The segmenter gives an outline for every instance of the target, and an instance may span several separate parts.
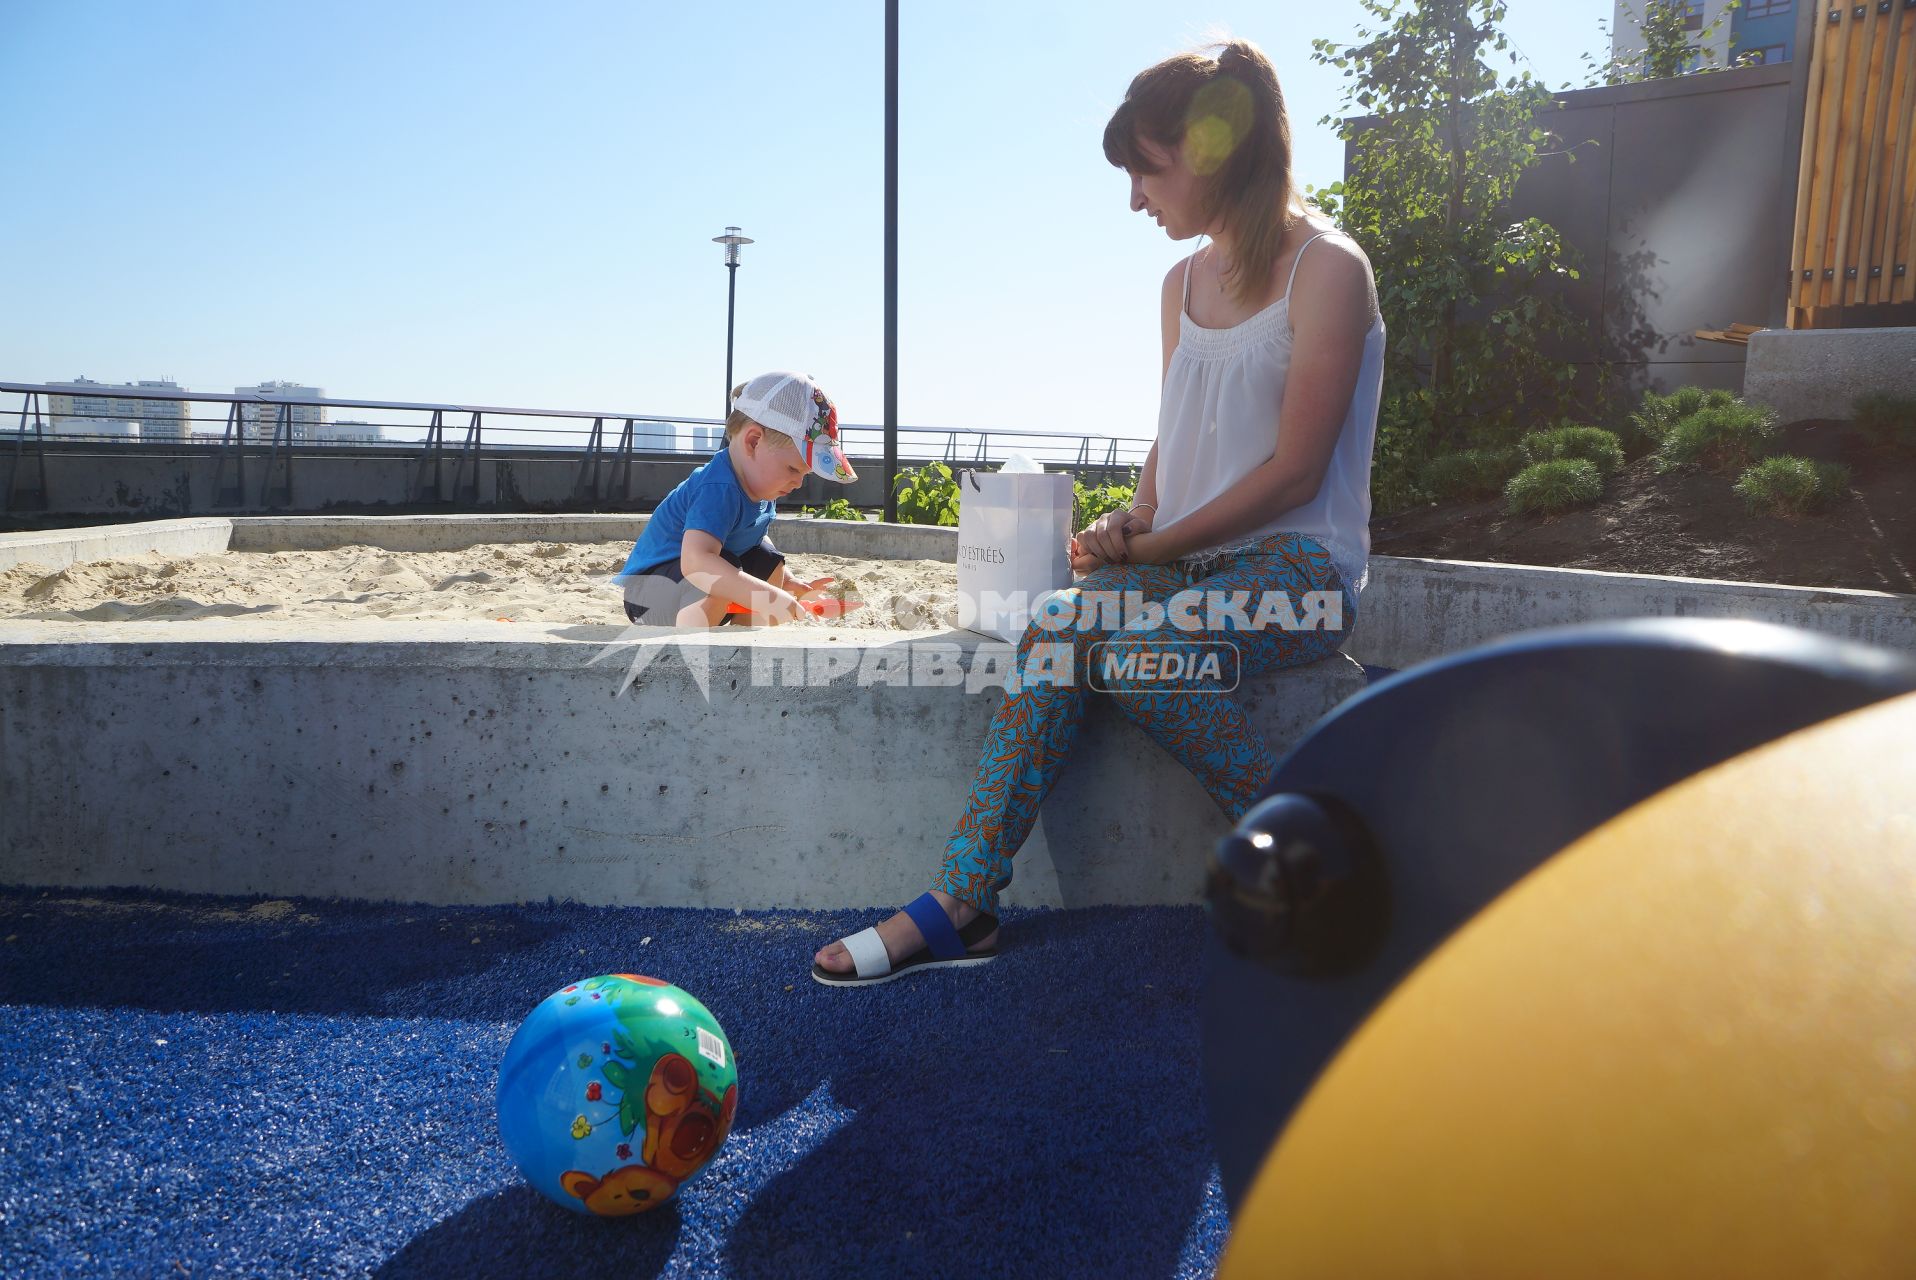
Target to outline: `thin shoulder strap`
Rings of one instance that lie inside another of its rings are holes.
[[[1188,256],[1184,261],[1183,292],[1181,303],[1181,314],[1188,315],[1188,303],[1190,287],[1190,274],[1192,262],[1196,255],[1195,250],[1192,255]]]
[[[1327,235],[1338,234],[1334,231],[1318,232],[1301,246],[1293,260],[1293,266],[1284,296],[1288,300],[1295,280],[1295,276],[1303,254],[1315,241]]]

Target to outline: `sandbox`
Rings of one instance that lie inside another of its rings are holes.
[[[884,629],[823,624],[698,632],[626,627],[603,583],[593,622],[341,616],[206,616],[170,621],[107,609],[121,621],[0,618],[0,751],[9,803],[0,807],[0,882],[473,903],[558,899],[661,906],[832,907],[892,904],[921,890],[962,807],[1009,663],[1009,647],[947,626]],[[1012,905],[1196,902],[1205,858],[1227,823],[1192,777],[1139,731],[1094,697],[1077,752],[1020,857]],[[617,568],[643,518],[639,517],[286,517],[187,522],[202,528],[200,553],[286,553],[352,546],[405,555],[502,547],[583,546],[594,567]],[[1365,683],[1357,663],[1343,658],[1253,679],[1233,694],[1279,751]],[[802,569],[806,557],[956,563],[954,531],[792,519],[773,534]],[[41,534],[35,547],[10,546],[11,577],[44,580],[60,552]],[[64,585],[87,581],[86,555],[74,555]],[[142,549],[124,538],[112,553],[125,563]]]
[[[631,537],[585,542],[503,541],[434,549],[395,549],[376,542],[254,550],[127,550],[111,558],[56,565],[24,556],[0,568],[0,618],[45,622],[195,621],[221,617],[332,622],[387,621],[497,621],[586,625],[624,622],[621,586],[611,580],[627,559]],[[796,625],[847,630],[913,630],[958,626],[955,563],[940,558],[875,558],[807,551],[790,554],[787,571],[809,582],[832,577],[832,590],[864,601],[864,607],[830,620],[806,617]],[[385,532],[376,528],[364,531],[372,539]]]
[[[480,904],[555,898],[628,905],[821,908],[891,905],[920,891],[963,804],[1005,675],[1004,647],[943,623],[913,628],[873,607],[840,622],[693,633],[625,626],[610,576],[643,526],[644,516],[213,517],[0,537],[0,573],[21,595],[0,595],[0,883],[325,896]],[[1346,657],[1249,679],[1235,696],[1279,753],[1366,683],[1358,663],[1399,668],[1538,626],[1640,616],[1743,616],[1916,653],[1916,599],[1905,596],[1376,556]],[[1206,857],[1226,824],[1190,774],[1095,696],[1073,761],[1047,800],[1006,901],[1016,906],[1195,902]],[[141,582],[144,561],[281,555],[352,548],[374,581],[308,590],[325,613],[294,613],[282,593],[253,599],[61,596],[65,588]],[[773,533],[802,572],[829,572],[831,557],[933,577],[956,564],[954,529],[791,519]],[[424,556],[481,548],[518,562],[489,582],[432,580]],[[378,577],[414,574],[427,592],[384,598]],[[552,571],[538,600],[492,597]],[[75,569],[29,602],[24,587]],[[408,597],[439,616],[403,617]],[[87,620],[20,617],[79,610]],[[540,620],[539,608],[577,612]]]
[[[620,590],[606,581],[619,567],[630,544],[485,544],[455,552],[399,552],[361,545],[323,551],[229,552],[183,557],[151,552],[54,570],[31,562],[0,572],[0,616],[23,621],[97,622],[144,621],[190,622],[215,617],[327,621],[507,621],[564,624],[604,623],[622,619]],[[867,606],[830,620],[807,617],[796,625],[855,630],[911,630],[958,624],[955,566],[935,560],[882,561],[810,553],[788,557],[788,572],[810,582],[830,575],[834,594],[843,590]]]

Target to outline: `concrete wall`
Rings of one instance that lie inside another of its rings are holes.
[[[700,634],[614,626],[213,619],[188,623],[0,623],[0,883],[344,896],[465,903],[568,897],[584,901],[742,907],[888,905],[919,892],[962,806],[1004,678],[981,637],[966,632],[865,633],[776,630]],[[1752,617],[1916,653],[1916,596],[1376,557],[1349,654],[1375,666],[1402,667],[1534,627],[1630,616]],[[1193,779],[1101,699],[1092,699],[1072,763],[1047,801],[1008,902],[1059,905],[1196,901],[1204,861],[1226,824]],[[499,540],[636,536],[633,516],[562,519],[410,517],[359,523],[324,517],[158,522],[138,529],[154,545],[326,546],[351,541],[425,550]],[[1356,663],[1344,658],[1253,679],[1234,695],[1279,752],[1364,685]],[[790,549],[952,559],[953,530],[794,520],[776,532]],[[73,530],[71,557],[124,553],[137,530]]]
[[[152,551],[175,556],[214,554],[230,548],[234,521],[220,518],[153,520],[134,524],[49,531],[0,534],[0,572],[22,563],[37,563],[50,569]]]
[[[156,519],[196,515],[328,511],[360,513],[379,508],[416,511],[451,510],[459,473],[455,453],[442,458],[435,483],[447,502],[415,499],[420,450],[358,451],[340,447],[303,447],[292,460],[290,497],[286,493],[285,453],[268,477],[266,449],[249,450],[240,502],[217,503],[218,462],[212,447],[76,444],[49,439],[45,448],[46,504],[31,502],[25,488],[38,482],[39,468],[30,452],[15,467],[12,432],[0,432],[0,485],[13,472],[14,493],[0,492],[0,521],[28,525],[42,518]],[[693,455],[653,456],[632,464],[628,499],[616,499],[617,470],[607,461],[599,464],[597,497],[574,495],[584,467],[579,454],[492,448],[485,450],[477,466],[477,497],[458,500],[460,511],[647,511],[707,458]],[[802,505],[822,506],[837,496],[866,509],[884,505],[883,458],[853,457],[858,480],[842,486],[811,475],[785,502],[794,512]],[[1131,467],[1073,469],[1089,483],[1129,477]],[[222,482],[231,487],[235,473],[230,460]],[[469,466],[462,477],[470,484],[475,469]]]
[[[397,551],[445,551],[491,542],[544,540],[558,542],[635,541],[650,516],[622,514],[575,514],[567,515],[502,515],[477,518],[462,515],[245,517],[233,520],[232,551],[314,550],[365,542]],[[938,559],[956,563],[956,530],[951,528],[778,516],[770,533],[781,550],[886,559]],[[0,555],[4,555],[4,538],[0,538]]]
[[[1826,589],[1485,563],[1374,557],[1354,636],[1346,650],[1368,665],[1401,668],[1535,628],[1637,617],[1722,617],[1768,622],[1916,654],[1916,596],[1834,588]]]
[[[567,898],[590,902],[733,907],[895,905],[923,890],[966,796],[999,691],[971,633],[917,633],[868,648],[844,633],[800,637],[770,630],[719,639],[645,627],[622,649],[616,626],[536,628],[504,623],[312,624],[227,619],[189,624],[0,624],[0,882],[478,903]],[[1205,859],[1228,825],[1193,778],[1099,698],[1082,724],[1079,748],[1020,857],[1010,902],[1048,905],[1197,902]],[[1254,680],[1236,697],[1280,750],[1365,683],[1355,663],[1342,658]],[[887,667],[903,685],[869,683]],[[634,657],[649,664],[622,690]],[[943,668],[960,683],[927,684]]]
[[[38,470],[30,454],[19,464],[13,499],[0,505],[9,518],[94,516],[145,519],[217,514],[431,507],[434,503],[413,498],[420,463],[417,450],[359,454],[337,447],[301,449],[292,460],[290,497],[285,494],[286,456],[268,474],[266,449],[248,452],[241,501],[223,504],[216,502],[217,459],[211,449],[78,446],[49,441],[46,450],[46,505],[28,503],[22,487],[38,480]],[[573,496],[583,470],[579,455],[488,449],[477,464],[477,497],[460,501],[461,510],[616,510],[616,470],[601,463],[598,499]],[[706,458],[684,455],[633,462],[627,510],[653,507]],[[854,458],[861,479],[845,487],[811,476],[788,503],[820,505],[837,495],[864,507],[883,505],[882,460]],[[450,454],[441,461],[437,482],[445,499],[453,498],[457,460]],[[13,468],[13,441],[0,441],[0,477]],[[222,482],[231,487],[236,476],[230,460]],[[470,484],[475,470],[469,466],[463,477]]]
[[[643,515],[582,513],[542,514],[353,516],[259,516],[234,518],[230,551],[257,552],[288,550],[326,550],[354,544],[369,545],[400,552],[435,552],[459,550],[482,544],[541,541],[571,543],[636,540],[650,516]]]

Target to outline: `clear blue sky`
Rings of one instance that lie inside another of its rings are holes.
[[[788,366],[813,371],[853,423],[882,419],[883,3],[697,5],[578,0],[543,6],[494,0],[331,0],[324,4],[155,0],[0,0],[0,151],[9,166],[0,218],[6,301],[0,320],[0,380],[171,378],[202,391],[280,378],[324,387],[331,396],[712,416],[724,391],[725,270],[714,237],[730,222],[754,238],[739,274],[737,374]],[[1100,154],[1101,128],[1137,69],[1221,31],[1254,39],[1272,56],[1291,107],[1300,180],[1321,187],[1341,175],[1341,146],[1319,117],[1340,113],[1341,75],[1309,61],[1310,38],[1351,39],[1363,15],[1355,0],[1299,4],[1133,0],[905,2],[902,25],[900,419],[907,424],[1151,435],[1156,417],[1158,280],[1182,250],[1127,204],[1127,182]],[[1581,54],[1598,51],[1611,0],[1511,0],[1510,34],[1550,86],[1582,82]]]

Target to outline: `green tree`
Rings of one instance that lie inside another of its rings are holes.
[[[1488,60],[1507,50],[1504,0],[1361,0],[1380,28],[1360,30],[1356,45],[1314,40],[1314,61],[1340,69],[1350,81],[1342,108],[1370,118],[1332,119],[1348,147],[1345,179],[1311,195],[1365,250],[1373,265],[1390,337],[1373,487],[1380,509],[1393,510],[1423,496],[1419,476],[1427,460],[1465,448],[1510,445],[1527,424],[1568,415],[1573,372],[1569,362],[1546,355],[1546,344],[1570,336],[1577,324],[1547,281],[1577,279],[1573,256],[1554,227],[1536,218],[1510,220],[1507,210],[1519,180],[1555,140],[1533,120],[1552,97],[1527,71],[1501,77]]]
[[[1589,72],[1585,87],[1625,84],[1718,70],[1714,65],[1716,54],[1710,45],[1725,20],[1739,7],[1740,0],[1732,0],[1707,28],[1698,27],[1693,45],[1691,22],[1701,8],[1702,0],[1642,0],[1641,6],[1627,2],[1621,8],[1623,20],[1636,29],[1644,50],[1619,59],[1586,54],[1583,59]],[[1613,32],[1599,20],[1606,46],[1614,45]],[[1731,66],[1738,61],[1732,51]],[[1730,45],[1733,52],[1735,41],[1732,36]]]

